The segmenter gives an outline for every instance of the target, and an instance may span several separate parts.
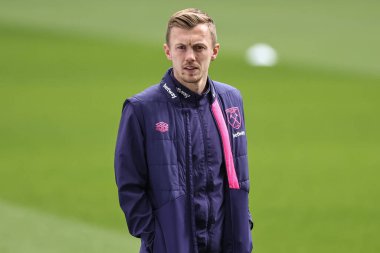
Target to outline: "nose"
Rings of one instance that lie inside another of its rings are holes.
[[[186,50],[185,60],[191,62],[191,61],[195,61],[195,57],[194,50],[192,48],[188,48],[190,49]]]

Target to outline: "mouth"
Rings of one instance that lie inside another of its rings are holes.
[[[187,73],[188,72],[192,73],[198,70],[199,69],[195,66],[185,66],[184,69]]]

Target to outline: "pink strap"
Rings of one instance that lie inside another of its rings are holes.
[[[225,121],[219,104],[217,99],[215,99],[211,106],[212,112],[216,120],[217,125],[222,139],[223,150],[225,161],[227,174],[229,185],[230,188],[235,189],[240,189],[234,165],[230,142],[229,135]]]

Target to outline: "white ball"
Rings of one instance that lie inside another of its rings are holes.
[[[275,50],[269,45],[264,43],[257,43],[259,44],[255,44],[249,48],[248,49],[246,53],[248,63],[255,66],[274,66],[277,62],[277,54]]]

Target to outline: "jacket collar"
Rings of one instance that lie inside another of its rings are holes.
[[[177,81],[172,77],[172,73],[173,69],[169,68],[163,77],[160,83],[160,86],[163,92],[166,96],[168,100],[176,104],[180,105],[181,101],[180,97],[184,97],[186,99],[199,99],[200,95],[197,94],[192,92],[182,85],[181,84],[177,85],[176,84]],[[213,81],[208,77],[209,91],[210,95],[211,103],[216,99],[216,93]]]

